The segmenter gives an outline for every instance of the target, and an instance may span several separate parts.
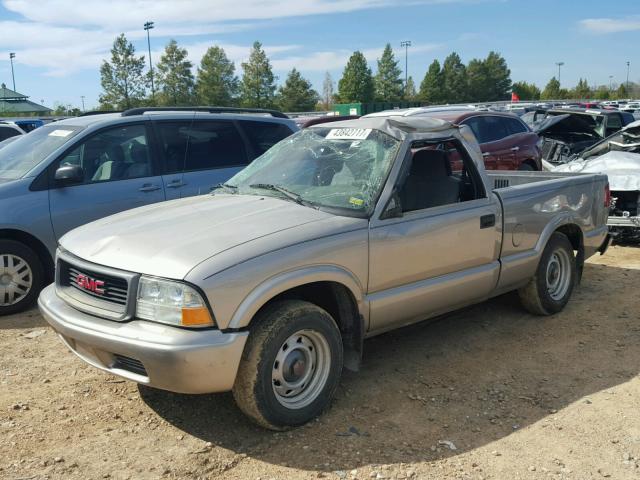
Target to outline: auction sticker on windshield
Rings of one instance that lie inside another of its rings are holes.
[[[64,137],[66,137],[73,133],[73,131],[71,130],[62,130],[58,129],[49,133],[49,136]]]
[[[366,139],[369,135],[373,129],[346,128],[341,128],[339,129],[331,129],[325,138],[333,140],[362,140]]]

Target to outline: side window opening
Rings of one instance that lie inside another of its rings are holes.
[[[419,143],[413,148],[406,176],[399,190],[399,196],[403,212],[407,212],[470,201],[486,197],[485,192],[475,166],[461,145],[455,140],[450,139],[428,144]]]
[[[59,166],[70,165],[77,165],[82,167],[84,174],[84,184],[138,178],[152,175],[151,157],[147,144],[146,129],[145,125],[128,125],[99,132],[65,155],[59,162]]]

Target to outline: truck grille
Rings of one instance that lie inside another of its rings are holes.
[[[124,306],[127,304],[128,283],[126,279],[107,275],[75,267],[64,261],[60,261],[60,285],[70,287],[84,294],[94,298]]]

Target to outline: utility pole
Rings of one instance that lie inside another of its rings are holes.
[[[557,62],[554,64],[558,66],[558,81],[560,85],[561,83],[561,68],[564,64],[564,62]]]
[[[629,95],[630,97],[629,82],[629,75],[630,65],[630,61],[627,61],[626,64],[627,68],[626,85],[627,95]]]
[[[12,76],[13,86],[13,90],[16,91],[15,80],[14,71],[13,60],[15,57],[15,53],[11,52],[9,55],[10,59]]]
[[[412,41],[401,41],[400,45],[405,48],[405,95],[407,94],[408,74],[408,47],[412,46]]]
[[[155,98],[154,80],[153,75],[153,70],[151,54],[150,43],[150,35],[149,31],[154,28],[154,22],[148,21],[144,25],[144,29],[147,33],[148,45],[149,63],[150,71],[152,98]]]
[[[82,106],[82,111],[85,112],[85,101],[84,103],[85,96],[83,95],[81,96]]]
[[[610,89],[608,90],[612,91],[612,81],[613,75],[609,75],[610,85]]]

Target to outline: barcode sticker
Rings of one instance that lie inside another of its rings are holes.
[[[373,129],[344,128],[340,129],[333,129],[327,134],[326,139],[337,140],[362,140],[366,139],[369,135]]]
[[[53,131],[48,134],[49,136],[62,137],[66,137],[70,135],[73,131],[69,130],[62,130],[58,129]]]

